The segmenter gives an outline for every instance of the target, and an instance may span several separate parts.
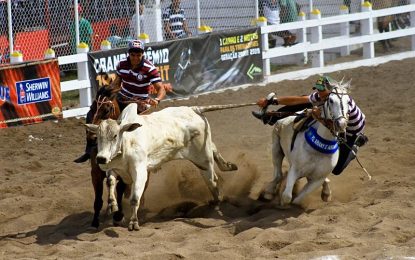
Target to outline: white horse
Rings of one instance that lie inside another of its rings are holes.
[[[279,120],[275,125],[272,134],[272,154],[274,169],[274,174],[273,179],[266,187],[262,195],[265,199],[269,200],[273,199],[283,180],[282,167],[283,158],[286,156],[290,165],[288,170],[286,186],[281,196],[280,200],[281,206],[286,206],[292,202],[294,204],[300,204],[307,194],[313,191],[318,187],[323,184],[323,188],[321,196],[324,201],[329,201],[331,198],[331,193],[328,176],[332,171],[336,165],[339,155],[338,136],[340,133],[345,134],[346,127],[348,122],[349,99],[348,92],[350,85],[350,81],[346,83],[334,82],[335,86],[323,105],[313,110],[321,113],[314,113],[314,119],[308,126],[306,130],[297,134],[292,146],[294,131],[293,127],[296,116],[290,116]],[[293,193],[292,195],[293,188],[298,179],[306,176],[307,182],[296,197],[292,201]]]

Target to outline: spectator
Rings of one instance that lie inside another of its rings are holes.
[[[295,1],[293,0],[279,0],[280,8],[280,13],[281,23],[286,23],[293,22],[297,21],[298,17],[298,7]],[[296,44],[296,35],[288,31],[285,31],[289,33],[283,36],[284,40],[284,46],[290,46]]]
[[[260,0],[259,5],[260,15],[265,17],[267,20],[268,25],[279,25],[280,23],[280,9],[279,5],[278,0]],[[284,46],[288,46],[292,45],[289,40],[290,39],[290,35],[292,35],[289,31],[285,30],[287,31],[276,32],[276,33],[269,34],[269,48],[272,48],[276,46],[277,41],[276,36],[278,36],[284,39]],[[295,37],[294,40],[295,42]]]
[[[165,39],[168,40],[188,37],[192,35],[188,27],[187,21],[185,16],[184,11],[180,6],[180,0],[172,0],[171,5],[164,10],[162,17],[164,27],[164,31]]]
[[[118,29],[116,24],[111,24],[109,29],[110,33],[110,36],[107,40],[111,43],[111,47],[120,47],[118,46],[122,39],[123,38],[118,35]]]
[[[132,38],[133,39],[137,39],[139,34],[144,32],[144,16],[143,18],[144,10],[144,4],[143,6],[142,1],[143,0],[139,1],[139,16],[140,26],[140,30],[138,33],[137,26],[137,14],[135,13],[132,17],[130,21],[129,27],[130,29],[130,35]]]
[[[78,4],[78,8],[79,28],[79,43],[83,42],[87,44],[88,44],[90,50],[94,49],[93,48],[93,30],[90,22],[82,16],[82,10],[83,12],[82,6]],[[77,48],[76,44],[75,23],[74,21],[71,26],[71,33],[72,37],[71,44],[72,52],[76,54],[76,48]]]

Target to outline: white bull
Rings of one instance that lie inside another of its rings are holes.
[[[238,169],[236,165],[225,161],[218,151],[211,138],[211,132],[209,124],[203,112],[246,106],[255,104],[222,105],[199,107],[171,107],[146,115],[137,115],[137,105],[133,103],[125,108],[118,121],[110,119],[104,120],[98,125],[87,124],[87,130],[97,134],[98,153],[96,159],[102,170],[106,171],[110,170],[121,177],[126,184],[131,185],[131,191],[130,201],[132,213],[129,224],[128,230],[139,230],[137,213],[148,177],[148,172],[157,169],[165,162],[177,159],[187,159],[199,168],[213,196],[215,202],[220,201],[221,197],[217,185],[218,178],[214,170],[214,160],[221,171],[230,171]],[[110,189],[110,194],[114,191]]]

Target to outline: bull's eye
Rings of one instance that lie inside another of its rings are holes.
[[[117,138],[117,134],[116,133],[113,137],[113,141],[114,140]]]

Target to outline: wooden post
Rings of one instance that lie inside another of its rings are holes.
[[[340,24],[340,33],[342,37],[349,38],[350,36],[350,22],[345,22]],[[346,56],[350,55],[350,47],[348,44],[347,46],[341,47],[340,50],[340,55],[342,56]],[[340,14],[343,15],[347,15],[349,14],[349,10],[347,6],[346,5],[342,5],[340,8]]]
[[[369,18],[361,21],[361,29],[362,35],[373,35],[373,19],[374,18],[370,17]],[[365,43],[363,45],[363,56],[365,59],[374,58],[375,56],[374,46],[374,42],[372,40],[371,42]],[[371,12],[372,10],[372,6],[370,2],[366,1],[362,4],[362,12]]]
[[[320,51],[313,52],[312,55],[312,67],[324,67],[324,54],[323,50],[318,50]],[[322,26],[318,26],[310,28],[311,34],[311,43],[320,43],[322,40]],[[321,13],[318,9],[314,9],[311,13],[311,19],[314,19],[321,20]]]

